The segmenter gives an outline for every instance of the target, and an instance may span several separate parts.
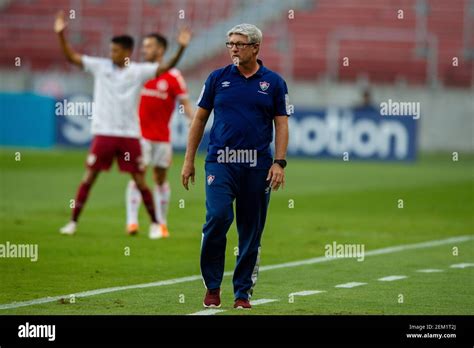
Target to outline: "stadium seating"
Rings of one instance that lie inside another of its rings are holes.
[[[304,10],[296,9],[294,20],[287,20],[287,12],[263,27],[265,40],[261,55],[265,60],[266,65],[279,71],[290,72],[295,80],[311,80],[325,78],[328,74],[328,62],[337,60],[336,71],[331,71],[341,80],[354,80],[361,77],[377,82],[390,83],[401,80],[413,84],[424,84],[429,80],[426,46],[415,41],[417,23],[423,23],[423,16],[415,0],[319,0]],[[76,49],[91,54],[105,54],[108,40],[111,35],[126,32],[136,36],[156,30],[174,34],[179,23],[177,19],[159,14],[185,10],[187,23],[191,23],[196,36],[203,30],[211,27],[224,18],[232,19],[232,14],[243,6],[252,6],[250,2],[201,0],[197,1],[149,0],[136,1],[120,0],[86,0],[77,2],[82,5],[75,10],[76,20],[70,20],[70,38]],[[9,49],[0,51],[0,65],[7,68],[12,66],[13,57],[22,57],[24,63],[34,70],[47,69],[71,70],[61,57],[57,43],[51,35],[53,16],[62,3],[66,11],[70,5],[70,1],[40,0],[20,0],[6,3],[0,11],[0,38]],[[472,27],[474,21],[473,14],[465,15],[468,0],[430,0],[426,20],[426,30],[437,39],[436,69],[439,81],[445,85],[468,87],[473,81],[473,61],[465,53],[472,49],[472,40],[465,28]],[[206,57],[197,60],[186,72],[189,77],[202,77],[203,72],[228,63],[229,59],[224,49],[210,58]],[[375,33],[393,33],[394,40],[388,41],[360,38],[353,34],[359,30]],[[328,57],[328,48],[336,32],[352,33],[351,38],[340,38],[338,55]],[[349,66],[342,66],[342,57],[350,57]],[[453,57],[459,57],[459,66],[454,68],[452,64]],[[287,37],[279,36],[283,24],[287,30]],[[404,12],[404,19],[397,18],[397,12],[401,8]]]

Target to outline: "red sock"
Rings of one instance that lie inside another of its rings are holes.
[[[155,214],[155,208],[153,199],[151,191],[147,187],[146,189],[140,190],[140,192],[142,196],[142,200],[151,219],[152,223],[157,223],[157,220]]]
[[[73,221],[77,221],[83,207],[87,199],[91,185],[87,183],[83,182],[79,187],[76,195],[74,209],[73,208],[72,219]]]

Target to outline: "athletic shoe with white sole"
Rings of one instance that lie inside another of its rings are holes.
[[[234,308],[237,309],[251,309],[252,307],[248,299],[236,299],[234,304]]]
[[[160,225],[156,223],[152,223],[150,226],[149,234],[149,238],[152,239],[159,239],[163,237],[162,230]]]
[[[204,308],[220,308],[221,306],[221,301],[220,297],[221,293],[220,288],[216,288],[218,289],[207,290],[206,293],[203,303]]]
[[[77,223],[75,221],[71,221],[66,224],[66,225],[59,229],[61,234],[69,235],[73,235],[76,231],[77,227]]]

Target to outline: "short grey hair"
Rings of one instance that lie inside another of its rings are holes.
[[[234,34],[237,34],[245,36],[248,38],[248,43],[259,43],[259,45],[262,41],[262,33],[260,29],[254,25],[252,24],[242,23],[244,24],[239,24],[235,26],[227,32],[227,37],[229,37]]]

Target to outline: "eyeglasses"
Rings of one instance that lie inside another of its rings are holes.
[[[247,46],[253,45],[256,43],[245,43],[237,42],[239,43],[226,42],[226,47],[230,49],[233,48],[234,44],[238,49],[241,49]]]

